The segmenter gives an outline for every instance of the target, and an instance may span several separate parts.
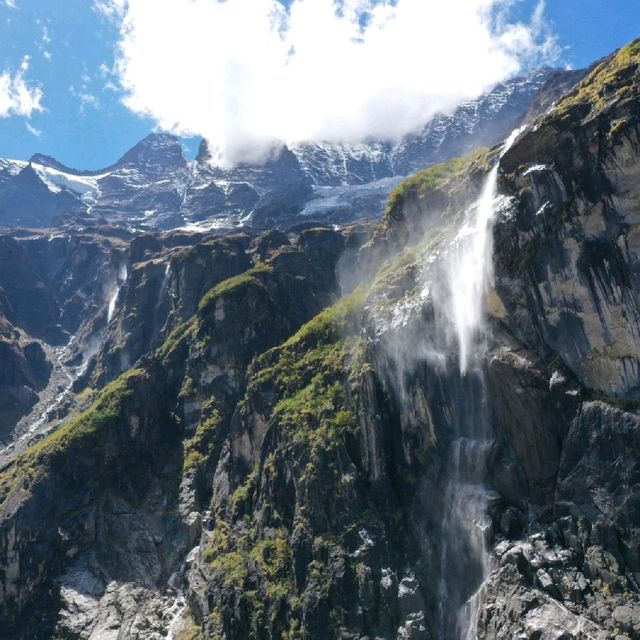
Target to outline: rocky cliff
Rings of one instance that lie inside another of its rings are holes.
[[[394,190],[382,224],[335,229],[313,223],[286,230],[226,235],[151,234],[109,242],[127,269],[114,274],[118,285],[103,302],[100,341],[76,384],[64,423],[41,439],[4,456],[0,473],[0,638],[68,639],[425,638],[640,639],[639,470],[637,259],[638,174],[640,165],[640,44],[635,42],[601,63],[554,106],[535,109],[532,121],[503,144],[419,172]],[[34,336],[56,325],[84,336],[83,326],[99,326],[88,309],[66,321],[55,304],[88,287],[41,271],[36,256],[51,261],[41,238],[7,238],[12,252],[38,247],[28,265],[39,276],[38,315],[14,291],[15,322],[8,309],[11,291],[0,293],[0,309],[8,320],[0,328],[18,352],[27,348],[11,327],[19,318]]]

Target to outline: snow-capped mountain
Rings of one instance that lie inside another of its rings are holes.
[[[560,73],[563,86],[581,79],[581,72],[554,72],[545,68],[529,76],[502,83],[486,94],[461,106],[451,115],[438,115],[397,145],[378,140],[355,145],[322,143],[306,144],[277,150],[269,160],[260,165],[241,165],[229,170],[213,166],[204,141],[196,160],[186,160],[179,139],[169,134],[150,134],[111,166],[94,172],[70,169],[50,157],[37,154],[27,162],[0,159],[0,226],[54,226],[69,218],[82,218],[137,228],[171,229],[184,227],[197,229],[230,228],[248,223],[258,226],[282,227],[296,221],[299,216],[341,223],[364,217],[372,218],[381,214],[388,194],[399,179],[429,165],[463,154],[479,146],[491,145],[503,138],[523,120],[541,94],[552,97]]]
[[[501,83],[485,94],[462,105],[449,115],[437,115],[423,126],[418,132],[409,135],[397,145],[376,141],[356,145],[327,143],[302,145],[292,149],[305,172],[317,186],[338,186],[366,184],[394,176],[406,176],[432,164],[444,161],[469,152],[475,148],[492,144],[503,138],[520,123],[529,110],[536,96],[557,72],[547,69],[541,69],[528,76]],[[576,82],[581,72],[574,72]]]
[[[151,134],[134,147],[112,166],[97,172],[78,171],[65,167],[52,158],[38,154],[28,162],[0,160],[0,226],[46,226],[58,224],[63,217],[69,214],[132,227],[169,229],[187,226],[230,227],[238,224],[250,214],[258,218],[274,206],[298,208],[288,213],[294,216],[313,195],[310,181],[302,171],[294,155],[286,149],[281,149],[261,167],[240,167],[226,171],[202,161],[187,161],[178,138],[167,134]]]

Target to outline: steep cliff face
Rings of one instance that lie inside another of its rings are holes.
[[[71,404],[72,419],[42,440],[3,459],[0,474],[0,632],[13,639],[135,639],[430,638],[640,639],[640,520],[638,516],[640,421],[637,411],[637,251],[640,47],[636,42],[602,63],[551,110],[547,108],[507,143],[420,172],[393,191],[384,222],[371,233],[361,227],[336,230],[308,223],[295,230],[207,238],[176,235],[137,236],[126,248],[126,276],[101,310],[108,317],[104,338],[78,387],[87,387]],[[43,289],[65,292],[64,281],[53,277]],[[10,340],[12,327],[0,323]]]
[[[87,612],[92,614],[91,625],[97,625],[108,638],[114,621],[98,609],[100,589],[107,590],[110,575],[130,575],[134,584],[127,597],[144,598],[145,587],[150,587],[173,566],[172,555],[188,545],[188,534],[177,517],[165,508],[166,497],[174,493],[170,471],[179,432],[166,403],[166,380],[161,370],[151,362],[104,389],[92,408],[34,447],[3,474],[2,525],[2,599],[1,618],[4,637],[50,637],[61,607],[67,601],[72,612],[70,625],[75,633],[83,630]],[[159,544],[168,531],[172,534],[173,548],[163,549]]]
[[[146,359],[102,390],[91,407],[4,466],[2,511],[1,612],[3,632],[17,638],[49,638],[54,631],[66,637],[160,638],[166,635],[167,627],[183,601],[178,588],[186,554],[198,541],[211,489],[211,476],[234,408],[244,391],[246,369],[253,357],[282,341],[329,303],[336,289],[335,264],[344,247],[343,235],[328,229],[312,228],[292,237],[274,232],[255,238],[226,238],[171,253],[171,264],[176,273],[172,288],[196,281],[201,288],[209,281],[196,278],[200,268],[214,284],[205,295],[191,286],[174,306],[162,310],[160,328],[176,327],[161,343],[157,358]],[[160,248],[152,241],[131,248],[132,256],[144,257]],[[136,312],[133,302],[125,295],[113,315]],[[254,265],[235,276],[224,278],[236,266],[240,269]],[[141,468],[129,479],[127,469]],[[152,257],[138,268],[147,269]]]
[[[441,263],[453,253],[468,209],[482,191],[481,168],[493,160],[481,156],[426,172],[401,187],[391,200],[387,224],[359,259],[363,266],[382,251],[402,253],[384,265],[368,286],[309,324],[285,344],[254,361],[246,397],[232,420],[230,436],[214,478],[212,531],[205,532],[191,571],[191,612],[206,637],[386,637],[577,638],[639,638],[637,479],[639,423],[631,395],[636,385],[633,345],[637,318],[633,226],[636,212],[638,44],[609,59],[553,110],[520,136],[501,161],[501,190],[494,233],[495,288],[487,298],[490,316],[482,359],[461,377],[455,347],[439,356]],[[473,509],[474,504],[487,505],[488,519]]]
[[[118,238],[87,234],[49,236],[41,233],[0,236],[0,313],[2,317],[4,357],[0,360],[3,371],[0,387],[4,399],[0,442],[7,443],[41,417],[44,410],[69,382],[68,366],[81,365],[106,323],[108,302],[125,259],[126,244]]]
[[[36,403],[38,399],[37,392],[45,386],[50,373],[51,367],[41,346],[37,341],[30,340],[26,337],[2,316],[0,318],[0,441],[6,441],[8,434],[20,418],[28,412]]]
[[[505,158],[505,188],[516,195],[515,214],[498,226],[499,242],[505,248],[498,257],[501,266],[498,287],[505,290],[504,299],[512,313],[519,313],[518,334],[542,350],[543,345],[555,351],[585,385],[605,393],[633,395],[638,388],[637,262],[634,235],[638,222],[638,66],[637,55],[632,45],[601,65],[530,132],[523,136]]]

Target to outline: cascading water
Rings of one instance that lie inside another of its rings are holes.
[[[484,319],[484,303],[492,278],[492,231],[496,212],[503,203],[497,192],[499,159],[487,178],[478,201],[465,212],[462,227],[444,252],[436,271],[437,275],[430,283],[436,324],[434,349],[439,367],[448,355],[457,351],[457,371],[447,373],[447,381],[451,402],[451,429],[444,469],[447,475],[440,543],[440,571],[437,636],[441,640],[474,640],[476,636],[477,615],[481,600],[481,589],[473,592],[476,585],[481,584],[490,569],[487,542],[490,522],[487,511],[491,493],[485,484],[488,457],[494,439],[488,416],[483,368],[485,352]],[[517,130],[507,139],[500,157],[509,149],[521,131]]]
[[[114,289],[109,300],[107,321],[110,322],[115,313],[118,298],[120,291],[128,276],[126,264],[123,264],[120,268],[115,284]]]
[[[169,262],[166,266],[162,281],[159,289],[158,296],[154,309],[153,318],[153,336],[152,341],[155,342],[160,336],[162,328],[162,320],[160,316],[160,313],[164,304],[169,285],[171,272],[171,263]]]

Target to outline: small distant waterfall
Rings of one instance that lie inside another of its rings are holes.
[[[158,296],[154,309],[153,318],[153,341],[155,341],[159,338],[162,328],[162,322],[160,317],[160,313],[167,293],[170,280],[171,270],[171,265],[169,261],[166,266],[162,281],[159,289]]]
[[[458,372],[448,372],[447,380],[452,414],[448,448],[444,455],[443,473],[447,475],[440,538],[437,635],[438,640],[475,640],[478,608],[481,604],[481,591],[471,594],[473,585],[481,584],[489,571],[488,535],[490,530],[490,521],[487,511],[491,494],[485,483],[488,459],[494,437],[488,414],[483,364],[485,353],[485,298],[492,281],[492,233],[496,213],[505,201],[497,193],[499,159],[486,179],[480,197],[464,214],[462,225],[443,253],[429,284],[434,307],[435,327],[432,346],[438,366],[456,351]],[[516,130],[506,141],[500,159],[511,146],[520,132]]]
[[[109,300],[108,309],[107,321],[110,322],[115,313],[118,298],[120,291],[128,276],[126,263],[120,267],[113,291]]]

